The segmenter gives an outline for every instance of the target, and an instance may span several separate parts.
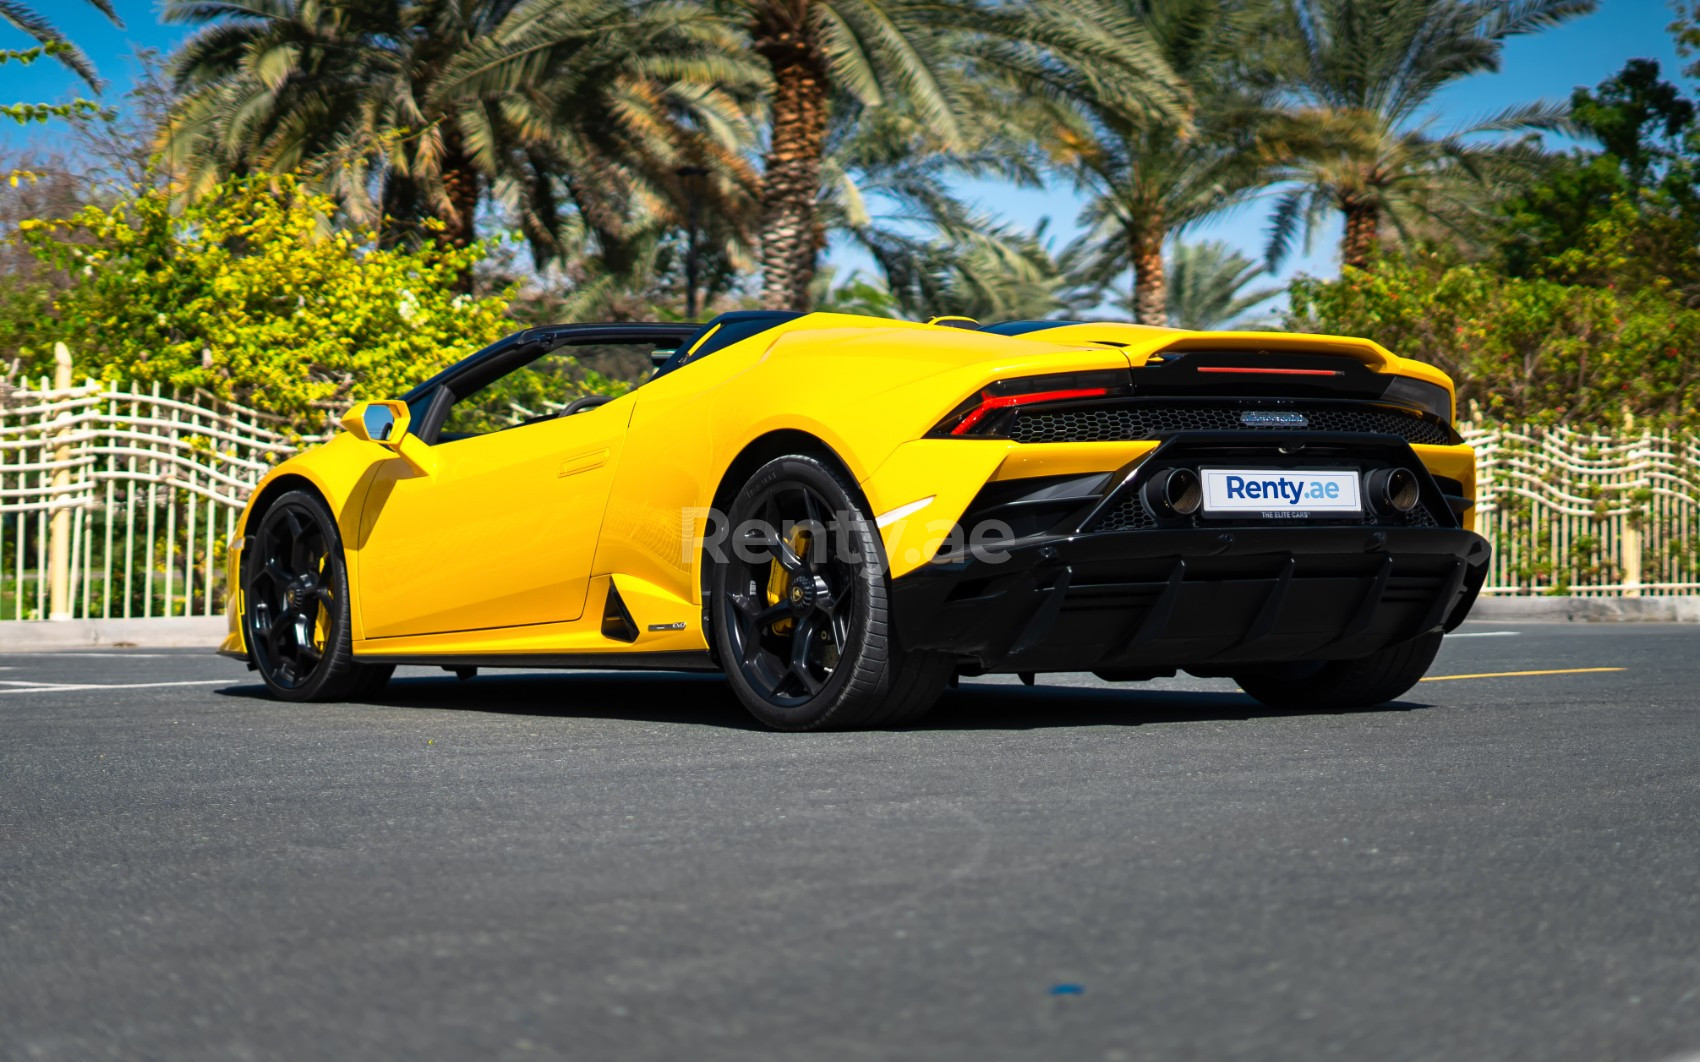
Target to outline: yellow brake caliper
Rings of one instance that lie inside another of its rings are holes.
[[[314,646],[323,654],[328,643],[330,622],[329,611],[324,601],[320,600],[317,608],[313,634]],[[319,585],[324,586],[324,579],[328,565],[328,554],[319,563]]]
[[[775,557],[770,563],[770,570],[766,591],[766,604],[772,606],[787,600],[790,592],[791,577]],[[809,547],[809,531],[803,527],[794,527],[788,539],[788,544],[800,558]],[[791,632],[795,621],[789,616],[774,622],[771,629],[776,633],[783,634]]]

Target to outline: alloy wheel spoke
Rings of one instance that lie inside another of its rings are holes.
[[[820,685],[810,671],[809,658],[812,645],[818,629],[818,618],[812,613],[798,618],[793,629],[790,659],[790,670],[810,694],[818,692]]]
[[[264,636],[269,653],[276,660],[281,661],[282,655],[281,637],[282,633],[282,623],[277,619],[273,619],[266,627]]]
[[[312,548],[312,533],[296,536],[292,544],[291,557],[291,565],[298,574],[317,576],[319,568],[317,551]]]
[[[754,597],[744,595],[732,595],[732,602],[745,626],[758,632],[764,630],[790,613],[789,605],[784,603],[769,605],[759,605]]]
[[[844,653],[848,639],[849,623],[848,610],[831,614],[828,620],[834,646],[840,657]]]
[[[280,561],[274,557],[267,559],[262,572],[271,579],[280,591],[290,583],[293,582],[294,576],[284,568]]]
[[[803,575],[809,573],[807,567],[802,559],[789,544],[782,539],[776,539],[777,557],[782,567],[790,574],[794,576]]]
[[[824,684],[809,671],[807,664],[799,667],[792,667],[791,672],[808,695],[812,696],[820,692]]]
[[[747,667],[753,667],[760,657],[762,649],[762,642],[759,631],[747,629],[740,632],[740,663]]]
[[[808,570],[800,557],[782,537],[770,530],[765,532],[757,532],[748,539],[749,543],[760,547],[776,560],[785,571],[794,576],[806,574]]]
[[[818,500],[812,491],[805,489],[802,492],[807,519],[824,530],[826,522],[822,516]]]

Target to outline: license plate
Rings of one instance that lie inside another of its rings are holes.
[[[1317,515],[1362,515],[1359,473],[1355,470],[1201,469],[1204,514],[1255,514],[1272,519],[1299,519]]]

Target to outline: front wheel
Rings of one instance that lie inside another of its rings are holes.
[[[1385,649],[1359,660],[1296,662],[1241,672],[1232,676],[1245,692],[1266,705],[1284,710],[1346,710],[1364,708],[1392,701],[1410,690],[1426,673],[1441,646],[1442,634],[1433,633]]]
[[[288,701],[335,701],[375,694],[389,679],[394,666],[358,664],[352,656],[348,581],[339,534],[331,514],[314,494],[291,490],[266,509],[243,555],[243,630],[250,657],[271,694]]]
[[[943,654],[902,651],[894,637],[882,547],[872,520],[847,477],[815,456],[796,455],[778,458],[761,467],[740,490],[728,512],[730,531],[704,560],[710,564],[710,600],[715,647],[734,692],[757,719],[779,730],[801,730],[899,725],[917,720],[932,706],[951,676],[955,659]]]

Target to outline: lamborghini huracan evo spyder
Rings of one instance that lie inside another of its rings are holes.
[[[753,715],[782,729],[891,725],[917,720],[955,675],[1088,671],[1111,681],[1173,675],[1230,676],[1252,697],[1281,708],[1342,709],[1380,704],[1409,690],[1471,606],[1485,576],[1490,547],[1473,529],[1474,456],[1452,427],[1453,389],[1445,374],[1362,339],[1274,333],[1196,332],[1116,323],[909,323],[843,314],[730,312],[704,325],[583,325],[529,328],[471,356],[394,401],[356,405],[333,440],[278,465],[254,490],[231,553],[229,655],[248,661],[278,698],[328,701],[372,694],[398,666],[720,669]],[[589,371],[650,376],[623,397],[579,396]]]

